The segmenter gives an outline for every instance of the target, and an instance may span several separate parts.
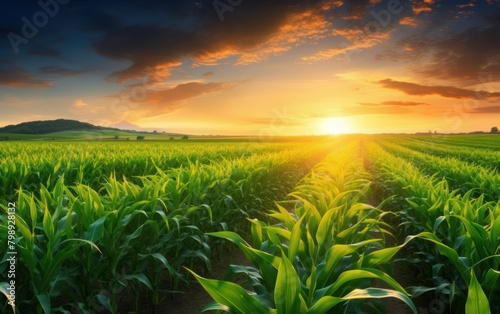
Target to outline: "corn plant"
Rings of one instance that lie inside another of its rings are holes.
[[[355,146],[350,145],[345,151],[338,152],[316,167],[311,175],[306,178],[291,195],[298,201],[292,214],[282,206],[269,214],[278,224],[268,225],[252,219],[252,246],[235,233],[227,232],[210,233],[209,235],[226,239],[236,244],[254,266],[232,266],[233,273],[246,275],[255,293],[249,293],[239,286],[230,282],[205,279],[195,274],[195,277],[214,299],[215,303],[209,304],[204,310],[222,310],[236,313],[324,313],[330,310],[343,308],[349,311],[359,310],[362,305],[358,300],[392,297],[403,300],[416,314],[416,310],[405,289],[386,273],[378,269],[380,265],[387,264],[402,246],[383,248],[383,238],[373,238],[371,234],[390,234],[385,228],[382,211],[369,205],[360,203],[368,189],[369,184],[360,170],[360,160],[351,161]],[[383,281],[393,289],[370,288],[371,281],[376,279]]]
[[[434,255],[427,253],[431,251],[424,244],[418,252],[419,258],[413,260],[421,261],[428,265],[433,265],[432,273],[428,275],[443,292],[443,287],[448,287],[449,303],[454,305],[455,310],[464,310],[468,313],[488,313],[492,307],[493,312],[497,311],[500,272],[497,270],[500,264],[499,219],[498,203],[485,201],[483,195],[473,199],[471,190],[460,196],[459,190],[450,191],[446,180],[439,181],[434,177],[425,177],[411,164],[393,156],[372,145],[370,150],[376,163],[380,164],[380,170],[388,175],[388,180],[397,187],[394,191],[406,197],[409,205],[399,213],[406,233],[417,232],[416,237],[426,240],[434,246]]]
[[[301,171],[323,154],[324,148],[318,144],[311,144],[311,150],[303,151],[291,143],[262,145],[253,150],[254,145],[242,146],[237,143],[210,147],[203,152],[191,145],[190,155],[180,154],[180,147],[168,147],[166,157],[170,157],[174,148],[177,160],[164,160],[144,158],[139,150],[121,157],[123,146],[102,149],[113,154],[111,162],[104,160],[105,155],[94,149],[103,145],[86,142],[74,157],[81,156],[88,161],[75,167],[74,160],[58,161],[49,153],[70,143],[42,146],[48,154],[32,165],[26,164],[20,174],[15,166],[13,176],[20,175],[24,181],[16,181],[6,177],[7,186],[20,188],[16,194],[19,211],[17,216],[19,260],[18,275],[22,280],[17,281],[19,311],[52,313],[72,311],[83,312],[107,311],[117,313],[125,299],[131,299],[134,311],[138,311],[139,300],[147,300],[156,306],[169,294],[176,293],[187,282],[183,266],[202,270],[211,268],[212,251],[220,249],[221,244],[208,238],[204,233],[225,230],[239,230],[248,216],[272,201],[274,196],[282,195],[302,177]],[[114,167],[125,162],[134,162],[134,167],[125,166],[116,172]],[[1,247],[5,246],[6,229],[1,227]],[[0,261],[0,270],[7,266],[4,255]],[[37,167],[42,172],[33,177],[31,171]],[[3,290],[5,285],[2,277],[0,284]],[[167,148],[154,146],[156,151]],[[4,221],[7,217],[0,214],[0,220]],[[53,174],[46,175],[52,166]]]

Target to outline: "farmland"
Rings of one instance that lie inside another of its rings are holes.
[[[11,313],[10,296],[9,259],[15,252],[15,305],[18,313],[108,313],[145,312],[165,308],[178,293],[188,291],[192,285],[202,285],[215,301],[205,308],[240,313],[348,313],[392,311],[388,304],[396,300],[410,313],[500,313],[500,189],[499,158],[500,136],[471,136],[347,135],[330,137],[290,138],[271,141],[229,140],[169,141],[75,141],[27,142],[13,141],[0,143],[0,270],[1,312]],[[225,278],[210,278],[212,267],[220,267],[220,261],[227,252],[239,252],[248,261],[241,265],[231,265]],[[410,273],[413,279],[410,285],[400,272]]]

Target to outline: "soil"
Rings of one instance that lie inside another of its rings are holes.
[[[211,297],[194,278],[194,277],[188,274],[186,276],[190,279],[188,284],[179,287],[180,292],[176,294],[170,294],[165,300],[155,307],[151,304],[150,299],[146,299],[146,293],[142,293],[143,297],[139,302],[139,311],[135,311],[133,305],[133,300],[124,299],[120,305],[119,314],[126,314],[137,313],[146,314],[166,313],[171,314],[183,314],[200,313],[204,306],[213,301]],[[227,255],[224,255],[220,261],[212,265],[212,271],[196,271],[205,278],[222,280],[225,274],[231,264],[250,266],[243,253],[234,246],[226,251]],[[165,290],[169,287],[163,287]],[[243,284],[238,282],[236,283]]]
[[[188,290],[184,293],[166,302],[159,307],[158,313],[181,314],[200,313],[204,306],[213,301],[211,297],[195,279],[190,284]],[[214,266],[211,271],[202,276],[206,278],[222,280],[230,264],[241,265],[245,265],[250,266],[244,255],[240,250],[235,248],[231,250],[224,260]]]

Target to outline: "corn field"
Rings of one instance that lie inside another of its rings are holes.
[[[223,141],[98,143],[94,142],[0,142],[0,312],[8,313],[124,313],[124,303],[132,303],[132,313],[142,313],[140,304],[149,303],[155,309],[192,285],[201,285],[213,299],[202,311],[238,313],[392,313],[391,302],[400,302],[409,313],[500,313],[500,175],[497,170],[499,153],[496,136],[356,136],[352,135],[255,142],[240,140]],[[243,265],[230,265],[224,278],[208,278],[209,271],[227,250],[239,250],[248,262]],[[8,276],[12,251],[16,254],[14,303]],[[399,267],[414,275],[415,283],[407,284],[395,270]],[[13,203],[16,209],[15,218],[10,209]]]

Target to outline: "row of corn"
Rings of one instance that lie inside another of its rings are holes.
[[[236,233],[224,231],[207,234],[213,238],[223,238],[236,244],[253,266],[231,265],[232,274],[246,278],[248,284],[244,287],[227,280],[212,280],[193,274],[215,301],[206,306],[205,310],[219,310],[234,313],[360,313],[364,310],[379,312],[384,310],[380,298],[396,298],[402,300],[413,312],[417,311],[406,290],[383,268],[406,243],[393,247],[386,247],[385,238],[391,235],[383,218],[387,213],[366,203],[366,195],[370,189],[369,175],[363,170],[363,160],[358,154],[358,144],[347,144],[335,151],[315,168],[296,188],[291,194],[295,201],[278,204],[276,209],[268,214],[274,223],[265,223],[255,219],[251,220],[251,240],[247,241]],[[375,280],[384,282],[388,288],[380,288],[374,285]]]
[[[400,196],[399,212],[401,235],[418,234],[418,238],[410,244],[414,252],[405,258],[418,266],[423,286],[413,290],[415,295],[432,291],[435,295],[430,309],[436,312],[469,313],[500,313],[500,204],[497,199],[493,200],[497,192],[492,190],[490,194],[472,197],[474,190],[451,189],[448,181],[450,176],[461,174],[465,177],[455,179],[465,183],[486,173],[477,170],[477,166],[468,166],[454,159],[440,159],[383,142],[384,146],[401,157],[396,157],[372,142],[366,146],[367,152],[382,187],[388,194]],[[424,157],[430,167],[443,167],[442,171],[432,177],[423,173],[412,163],[423,163]]]
[[[262,153],[228,159],[214,155],[215,162],[188,162],[177,168],[163,170],[156,166],[154,173],[133,178],[134,182],[124,177],[119,179],[113,172],[103,175],[104,167],[92,174],[99,179],[99,184],[92,185],[70,180],[62,173],[55,182],[40,185],[38,190],[27,190],[23,184],[16,194],[16,248],[17,254],[16,277],[16,305],[18,313],[90,313],[106,311],[116,314],[122,304],[130,304],[132,311],[137,312],[140,301],[158,305],[169,293],[176,292],[186,276],[183,266],[201,270],[210,268],[211,258],[222,245],[204,234],[208,232],[227,230],[239,230],[248,216],[255,216],[277,196],[286,194],[306,172],[323,149],[321,145],[308,145],[308,149],[286,149],[280,152],[263,152],[277,147],[261,149]],[[7,262],[7,202],[2,202],[0,218],[0,289],[8,298]],[[0,312],[10,311],[7,302],[1,302]],[[200,150],[202,144],[192,147]]]

